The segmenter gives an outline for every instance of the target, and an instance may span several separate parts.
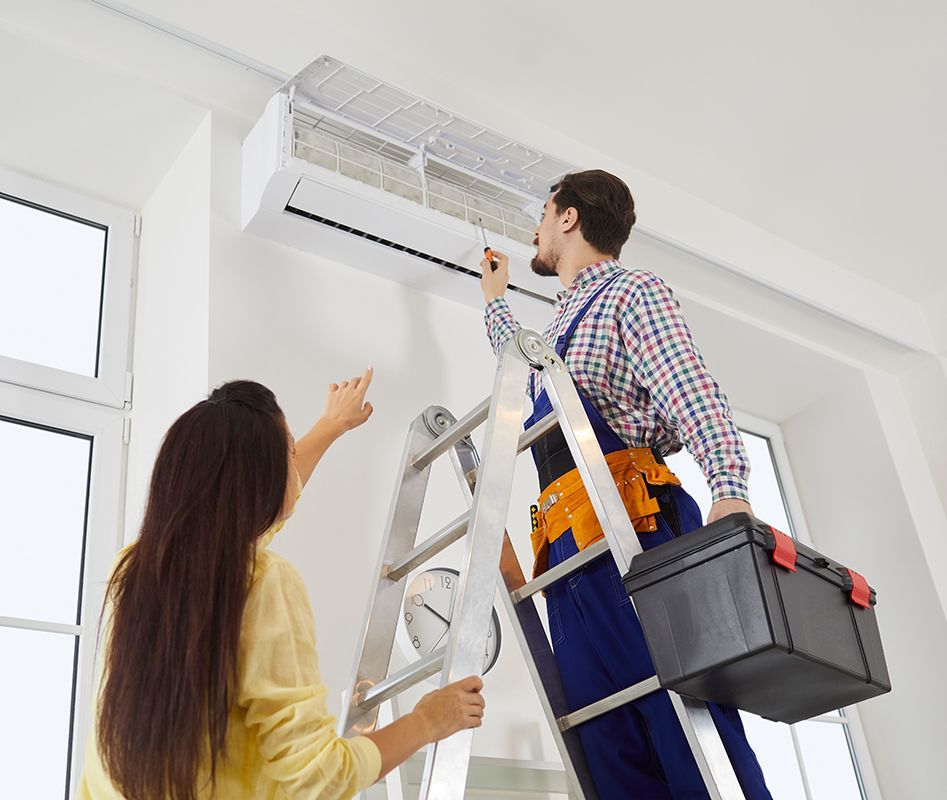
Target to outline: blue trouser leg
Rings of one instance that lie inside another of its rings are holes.
[[[574,710],[655,674],[638,620],[611,556],[605,556],[548,589],[546,595],[550,634],[570,708]],[[582,724],[578,730],[601,800],[635,799],[686,800],[709,797],[666,691],[660,691]],[[711,713],[747,799],[771,800],[760,767],[746,737],[737,710],[709,703]],[[671,486],[684,532],[701,526],[701,517],[695,502],[681,489]],[[550,546],[550,568],[578,552],[570,531]],[[659,531],[638,535],[645,550],[674,536],[664,520],[658,516]]]

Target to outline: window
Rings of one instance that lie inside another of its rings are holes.
[[[740,712],[750,741],[761,764],[774,800],[873,800],[880,797],[856,710],[852,707],[789,726],[765,720],[752,714]],[[755,516],[809,544],[803,516],[791,479],[788,462],[778,426],[739,413],[736,417],[752,467],[749,490]],[[706,518],[711,505],[711,495],[699,467],[685,450],[667,459],[668,463],[697,502]]]
[[[0,533],[4,544],[0,568],[0,697],[4,723],[0,730],[0,797],[70,797],[76,784],[92,715],[97,624],[108,568],[120,544],[128,342],[135,217],[127,213],[0,169],[0,405]]]
[[[92,447],[91,437],[30,424],[0,415],[0,505],[4,510],[4,524],[15,538],[6,544],[8,556],[0,567],[0,611],[6,616],[35,619],[64,624],[77,624],[82,556],[85,542],[86,516]],[[29,532],[24,536],[16,536],[16,532]]]
[[[31,205],[20,199],[0,194],[0,274],[5,290],[0,297],[0,340],[3,356],[92,377],[97,377],[104,265],[107,248],[107,227],[69,217],[48,209]]]
[[[127,366],[134,244],[134,215],[4,170],[0,170],[0,313],[0,380],[121,408],[128,401]]]

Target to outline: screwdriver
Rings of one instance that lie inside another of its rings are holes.
[[[494,257],[494,253],[487,243],[485,229],[482,222],[482,218],[478,218],[478,223],[482,234],[484,245],[484,250],[483,250],[485,257],[491,264],[491,271],[496,271],[498,267],[498,263]]]

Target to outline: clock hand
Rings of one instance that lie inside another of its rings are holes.
[[[439,619],[449,626],[450,625],[450,621],[441,615],[432,608],[425,603],[422,607],[426,608],[430,612]]]
[[[437,646],[444,637],[449,631],[448,627],[435,642],[431,649],[432,653],[436,648]]]

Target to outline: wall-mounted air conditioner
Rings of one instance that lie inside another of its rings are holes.
[[[574,167],[455,115],[327,57],[321,57],[285,85],[273,98],[243,144],[242,219],[243,229],[378,275],[477,307],[483,304],[477,283],[483,248],[481,223],[490,245],[511,257],[511,304],[526,324],[542,324],[561,284],[554,278],[538,278],[529,269],[535,225],[551,185]]]

